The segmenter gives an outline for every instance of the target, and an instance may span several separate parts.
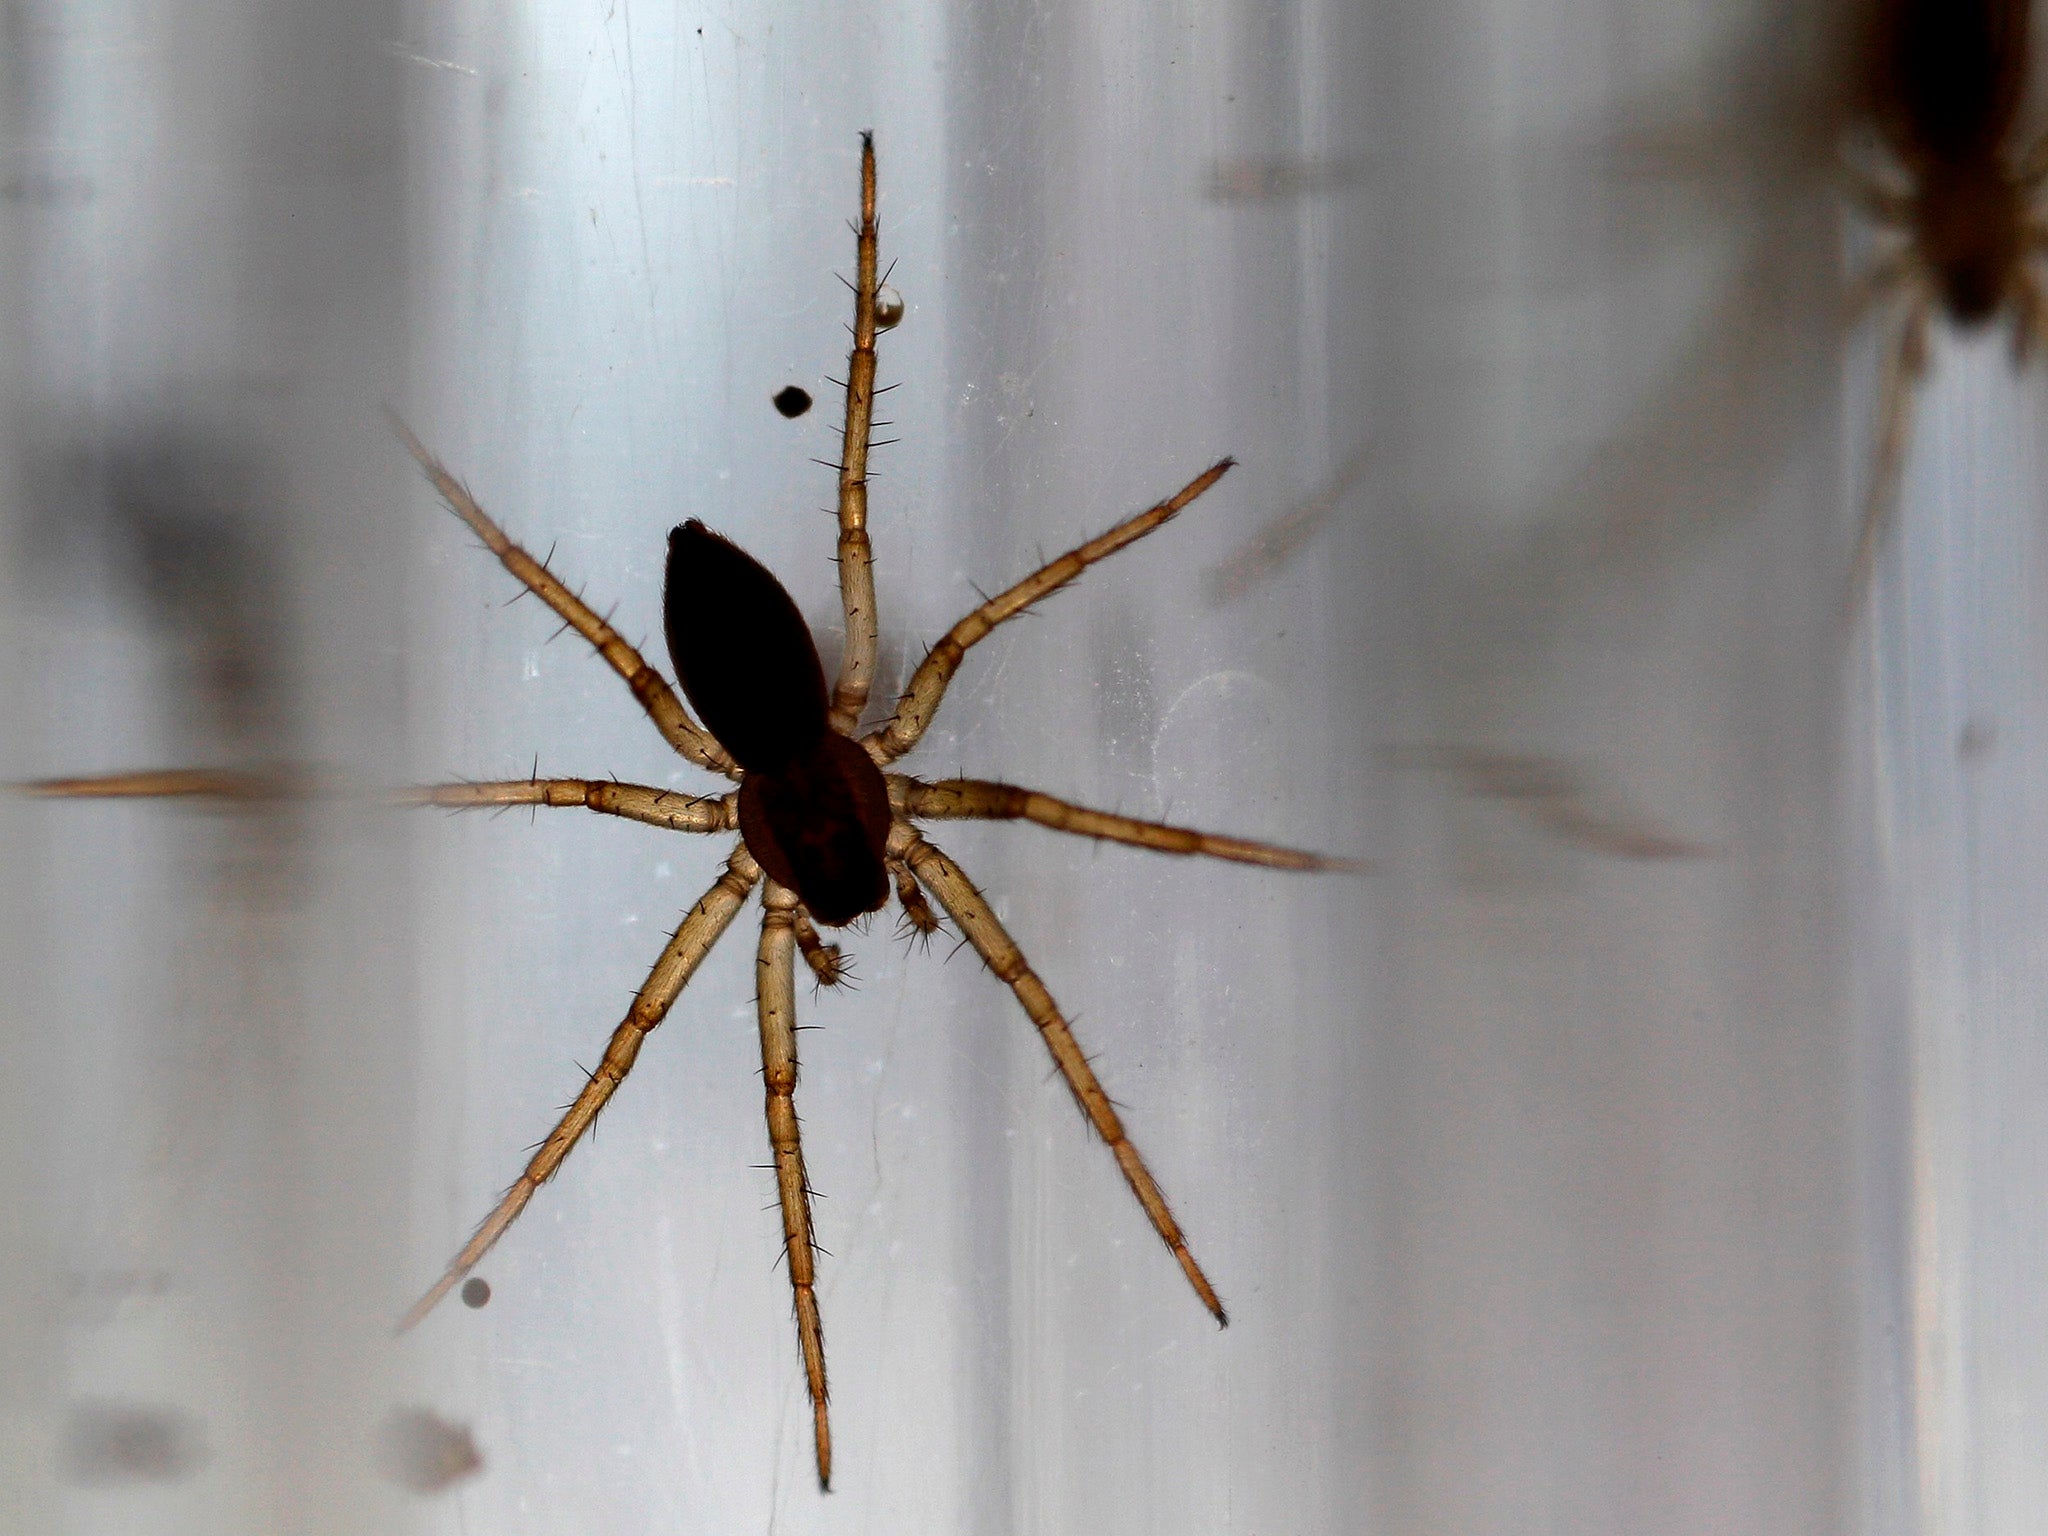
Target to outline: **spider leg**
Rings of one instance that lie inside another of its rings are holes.
[[[838,986],[850,984],[849,967],[839,946],[824,940],[806,913],[799,907],[794,911],[793,926],[797,945],[818,986]]]
[[[663,1021],[696,969],[732,921],[761,872],[743,846],[735,850],[724,871],[684,918],[655,964],[621,1024],[614,1031],[599,1065],[515,1182],[430,1289],[409,1310],[399,1324],[400,1333],[412,1329],[477,1264],[518,1217],[539,1187],[550,1179],[631,1070],[645,1037]]]
[[[509,781],[459,782],[412,787],[398,792],[397,798],[406,804],[439,806],[455,809],[525,805],[582,808],[672,830],[699,833],[737,830],[736,797],[694,797],[650,786],[606,780],[560,779],[530,779]]]
[[[1909,300],[1897,342],[1886,362],[1881,388],[1879,425],[1871,481],[1867,491],[1865,510],[1849,575],[1848,602],[1852,609],[1860,605],[1874,570],[1877,547],[1892,517],[1900,489],[1905,451],[1910,437],[1917,385],[1927,363],[1928,305],[1917,292]]]
[[[1127,1182],[1158,1233],[1178,1262],[1202,1302],[1220,1324],[1228,1322],[1222,1303],[1191,1252],[1176,1219],[1057,1006],[983,896],[960,867],[901,820],[892,829],[889,851],[909,864],[996,976],[1007,984],[1039,1032],[1082,1111],[1111,1150]]]
[[[1869,169],[1853,163],[1844,163],[1842,190],[1847,201],[1874,224],[1890,228],[1910,228],[1914,218],[1914,200],[1910,193],[1888,185]]]
[[[940,929],[940,922],[932,910],[909,867],[899,859],[890,858],[889,868],[893,877],[897,896],[910,932],[920,938],[927,939]]]
[[[1348,458],[1326,485],[1268,523],[1266,527],[1208,573],[1207,588],[1212,601],[1220,604],[1241,598],[1260,581],[1280,570],[1347,499],[1363,477],[1368,457],[1362,449]]]
[[[1288,870],[1362,873],[1371,867],[1364,861],[1336,858],[1249,840],[1132,818],[1073,804],[1040,792],[989,780],[955,779],[928,783],[903,775],[891,775],[892,789],[899,789],[904,813],[918,820],[982,819],[1027,820],[1055,830],[1180,855],[1195,855]]]
[[[1076,579],[1086,568],[1158,529],[1215,484],[1235,463],[1227,457],[1196,477],[1172,497],[1128,519],[1052,561],[965,616],[936,644],[912,677],[889,724],[862,739],[879,763],[886,765],[910,750],[928,727],[968,649],[996,627]]]
[[[269,772],[197,768],[193,769],[151,770],[90,777],[59,778],[22,782],[7,787],[15,793],[30,797],[84,799],[113,798],[197,798],[227,800],[261,800],[286,797],[302,790],[301,776],[288,770]]]
[[[815,1288],[815,1243],[794,1093],[798,1075],[792,952],[799,912],[796,894],[770,881],[764,887],[762,928],[757,960],[758,1013],[768,1125],[785,1238],[785,1249],[809,1397],[813,1410],[816,1465],[821,1489],[830,1490],[831,1450],[822,1326]]]
[[[1919,263],[1910,244],[1901,244],[1886,251],[1852,281],[1845,296],[1844,311],[1847,326],[1852,329],[1862,324],[1878,304],[1910,283]]]
[[[867,528],[867,469],[876,367],[878,236],[876,210],[876,167],[871,134],[863,134],[861,161],[862,207],[857,243],[853,348],[849,354],[844,425],[838,484],[838,562],[845,626],[845,641],[829,719],[834,728],[851,735],[867,704],[875,670],[878,632],[871,546]]]
[[[397,414],[386,411],[391,424],[451,510],[468,525],[511,574],[589,642],[602,658],[624,679],[645,712],[672,747],[690,762],[735,779],[739,776],[731,757],[690,715],[668,682],[610,625],[576,595],[542,562],[516,543],[481,508],[466,488],[430,453]]]

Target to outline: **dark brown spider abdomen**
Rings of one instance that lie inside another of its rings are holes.
[[[812,638],[795,603],[769,570],[734,544],[693,519],[671,533],[664,597],[665,630],[680,684],[704,725],[744,770],[738,803],[741,836],[768,876],[795,892],[818,923],[838,927],[882,906],[890,891],[883,854],[891,820],[885,779],[863,747],[830,728],[823,670]]]
[[[823,671],[811,634],[793,600],[771,572],[736,545],[692,519],[672,531],[665,578],[664,609],[666,636],[681,687],[704,725],[748,774],[776,771],[812,749],[827,730],[828,699]]]

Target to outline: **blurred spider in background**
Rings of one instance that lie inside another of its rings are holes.
[[[2048,172],[2048,131],[2021,137],[2032,61],[2029,0],[1875,0],[1857,42],[1859,113],[1865,126],[1846,153],[1849,197],[1879,229],[1881,249],[1852,292],[1852,316],[1888,302],[1896,317],[1882,384],[1875,460],[1852,572],[1852,593],[1861,592],[1898,494],[1917,388],[1927,366],[1929,320],[1937,308],[1958,328],[1975,329],[2003,317],[2010,326],[2014,362],[2026,363],[2048,335],[2048,297],[2037,264],[2048,252],[2048,208],[2040,200]]]
[[[1503,563],[1523,572],[1555,563],[1571,573],[1624,552],[1640,553],[1699,523],[1700,487],[1717,487],[1722,509],[1748,508],[1833,390],[1832,349],[1814,344],[1873,319],[1886,328],[1874,443],[1847,592],[1858,603],[1896,504],[1936,314],[1964,332],[2004,322],[2016,364],[2030,363],[2048,335],[2048,296],[2038,264],[2048,255],[2048,115],[2033,97],[2032,0],[1845,0],[1821,6],[1765,2],[1745,40],[1698,72],[1657,82],[1587,166],[1582,147],[1566,152],[1573,171],[1561,180],[1557,145],[1535,145],[1529,170],[1541,169],[1553,255],[1536,257],[1571,282],[1590,269],[1634,278],[1652,251],[1704,247],[1715,234],[1700,215],[1741,225],[1740,259],[1711,295],[1674,363],[1556,493],[1524,518],[1525,546],[1503,552]],[[1272,519],[1211,576],[1218,601],[1242,596],[1317,536],[1360,479],[1355,457],[1320,492]],[[1839,198],[1874,225],[1878,249],[1853,281],[1840,277]],[[1673,207],[1669,192],[1688,191],[1692,207]]]

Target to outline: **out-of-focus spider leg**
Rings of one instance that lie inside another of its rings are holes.
[[[1026,820],[1062,832],[1123,843],[1163,853],[1200,856],[1287,870],[1363,873],[1371,867],[1364,861],[1331,857],[1250,840],[1132,818],[1077,805],[1034,790],[992,781],[957,779],[927,783],[905,775],[891,774],[892,799],[899,795],[904,814],[914,819],[945,820],[955,819]]]
[[[1891,519],[1899,493],[1904,459],[1911,431],[1917,387],[1926,366],[1928,343],[1928,304],[1917,291],[1909,297],[1896,344],[1886,362],[1880,396],[1877,442],[1863,519],[1849,576],[1848,603],[1852,610],[1861,605],[1874,569],[1877,547]]]
[[[1889,228],[1900,229],[1910,228],[1914,218],[1914,202],[1909,192],[1886,184],[1871,172],[1852,163],[1843,165],[1842,190],[1847,200],[1872,222]]]
[[[1846,326],[1851,329],[1861,325],[1882,302],[1910,288],[1920,267],[1910,244],[1900,243],[1887,249],[1852,281],[1846,293],[1843,308]]]
[[[815,1289],[815,1243],[794,1093],[798,1077],[792,956],[798,911],[796,894],[770,881],[764,886],[762,927],[757,958],[758,1013],[768,1127],[785,1239],[785,1252],[810,1402],[813,1410],[816,1465],[821,1488],[830,1490],[831,1450],[822,1324]]]
[[[799,906],[794,913],[793,927],[797,945],[818,986],[838,986],[850,984],[849,968],[839,946],[824,940],[805,911]]]
[[[614,1031],[598,1066],[516,1181],[431,1288],[412,1307],[398,1325],[401,1333],[412,1328],[476,1265],[518,1217],[540,1185],[549,1180],[631,1070],[644,1039],[663,1020],[697,968],[731,922],[761,873],[743,846],[735,850],[721,875],[687,914],[663,950],[621,1024]]]
[[[876,367],[878,233],[876,211],[876,168],[871,134],[863,134],[861,159],[862,213],[858,232],[853,346],[847,364],[845,416],[838,484],[838,561],[845,625],[845,641],[829,719],[834,728],[851,735],[865,710],[875,671],[878,632],[871,546],[867,529],[867,467]]]
[[[1057,558],[963,617],[932,649],[911,679],[889,724],[863,739],[876,761],[885,766],[914,747],[933,718],[967,650],[999,625],[1076,579],[1086,569],[1158,529],[1215,484],[1235,463],[1227,457],[1196,477],[1172,497],[1132,517]]]
[[[109,798],[198,798],[228,800],[262,800],[284,797],[301,787],[296,776],[283,772],[270,773],[219,769],[179,769],[142,771],[91,777],[58,778],[25,782],[9,786],[12,792],[32,797],[86,799]]]
[[[1084,1114],[1109,1146],[1127,1182],[1158,1233],[1177,1260],[1203,1304],[1222,1325],[1228,1318],[1219,1297],[1193,1256],[1175,1217],[1051,996],[980,892],[958,864],[900,820],[892,830],[888,850],[909,864],[996,976],[1007,984],[1039,1032]]]
[[[597,779],[535,779],[506,781],[467,781],[414,787],[397,792],[400,803],[461,809],[518,806],[579,807],[675,831],[698,833],[730,831],[737,829],[736,797],[694,797],[650,786]]]
[[[2022,262],[2014,276],[2012,291],[2013,321],[2010,340],[2011,356],[2015,369],[2023,368],[2030,362],[2043,335],[2043,294],[2035,271]]]
[[[2015,337],[2016,356],[2023,362],[2040,352],[2048,352],[2048,291],[2044,291],[2038,268],[2024,267],[2020,273],[2016,284],[2020,309],[2020,328],[2023,334]]]
[[[515,542],[485,513],[468,491],[427,449],[396,414],[386,410],[391,425],[451,509],[520,582],[582,636],[626,682],[638,702],[670,745],[689,761],[737,780],[738,769],[724,749],[692,718],[666,679],[643,659],[639,652],[536,558]]]
[[[1210,570],[1206,586],[1213,602],[1222,603],[1236,600],[1285,565],[1346,500],[1362,479],[1369,456],[1362,450],[1352,453],[1327,484],[1267,524],[1230,557]]]

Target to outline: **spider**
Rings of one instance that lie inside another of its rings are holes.
[[[665,632],[684,696],[540,560],[515,543],[395,414],[391,425],[450,507],[512,575],[618,672],[663,739],[686,760],[736,783],[736,789],[704,798],[607,778],[440,783],[400,792],[406,803],[447,807],[576,806],[678,832],[739,834],[721,874],[682,918],[580,1091],[493,1210],[398,1325],[408,1332],[458,1285],[470,1306],[484,1305],[490,1290],[470,1274],[556,1171],[629,1074],[640,1050],[757,887],[761,914],[756,967],[766,1115],[821,1489],[830,1489],[832,1446],[810,1197],[794,1101],[797,1076],[794,958],[799,953],[821,988],[846,981],[841,952],[819,932],[858,921],[895,898],[913,937],[939,931],[935,900],[1037,1028],[1067,1086],[1202,1303],[1221,1325],[1227,1313],[1060,1009],[986,899],[959,865],[918,829],[922,821],[1025,820],[1063,832],[1160,851],[1297,871],[1363,872],[1364,863],[1104,812],[1003,782],[960,778],[931,782],[887,769],[919,743],[970,648],[996,628],[1074,581],[1086,569],[1165,525],[1233,467],[1222,459],[1166,499],[1051,561],[965,615],[924,657],[885,723],[859,734],[875,675],[878,638],[866,482],[878,334],[901,318],[901,301],[877,279],[876,163],[871,135],[862,135],[853,335],[838,478],[838,564],[846,634],[839,673],[829,691],[816,647],[793,601],[766,567],[694,519],[671,531],[664,595]],[[48,797],[192,797],[246,801],[314,792],[318,775],[175,769],[21,785]]]
[[[1866,128],[1860,155],[1847,166],[1848,195],[1881,232],[1882,251],[1851,291],[1851,313],[1861,315],[1888,298],[1897,312],[1896,335],[1882,374],[1875,462],[1852,570],[1852,596],[1863,589],[1897,497],[1917,387],[1928,366],[1928,321],[1937,307],[1960,329],[1978,329],[2004,314],[2009,320],[2014,361],[2023,365],[2048,336],[2048,297],[2034,264],[2048,251],[2048,212],[2038,202],[2048,172],[2048,133],[2020,143],[2021,118],[2029,88],[2031,0],[1873,0],[1857,43],[1859,74],[1853,87]]]
[[[929,782],[889,768],[919,743],[970,648],[994,629],[1075,580],[1086,569],[1166,524],[1232,468],[1229,458],[1210,466],[1165,500],[1067,552],[970,611],[926,654],[886,722],[859,733],[876,672],[877,626],[866,482],[878,334],[900,311],[877,275],[876,168],[871,134],[862,136],[853,334],[838,477],[838,565],[846,635],[839,673],[828,690],[818,651],[792,599],[764,566],[694,519],[671,532],[664,598],[666,638],[687,705],[634,647],[501,529],[401,421],[393,425],[446,502],[512,574],[617,670],[664,739],[687,761],[738,783],[726,794],[698,797],[608,780],[549,779],[441,784],[407,792],[411,802],[444,806],[579,806],[681,832],[739,834],[722,873],[680,922],[584,1086],[508,1191],[399,1325],[409,1330],[470,1273],[557,1169],[629,1073],[642,1046],[757,887],[761,894],[756,976],[766,1115],[821,1489],[830,1487],[831,1441],[810,1197],[794,1101],[797,1073],[793,958],[799,953],[821,987],[845,980],[840,950],[821,935],[884,907],[893,891],[909,932],[927,937],[940,928],[934,900],[1035,1024],[1067,1086],[1202,1303],[1221,1325],[1226,1311],[1060,1009],[986,899],[959,865],[920,831],[919,823],[957,819],[1026,820],[1059,831],[1161,851],[1291,870],[1359,872],[1361,863],[1089,809],[1034,790],[974,778]]]

